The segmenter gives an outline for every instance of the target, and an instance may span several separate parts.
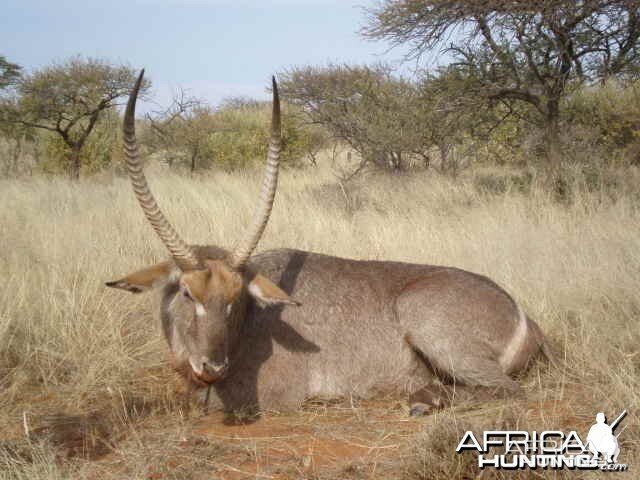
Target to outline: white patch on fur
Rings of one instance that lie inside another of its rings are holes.
[[[181,277],[182,273],[178,268],[172,268],[170,271],[169,275],[166,277],[165,282],[168,283],[177,283]]]
[[[228,357],[225,357],[225,359],[223,363],[219,363],[211,361],[207,361],[205,362],[210,369],[216,374],[219,374],[228,367]]]
[[[176,359],[182,359],[187,353],[184,341],[177,327],[174,322],[172,329],[171,340],[171,347],[172,353]]]
[[[525,346],[528,334],[527,318],[520,305],[517,306],[518,312],[518,319],[515,331],[507,346],[500,356],[499,362],[505,372],[510,371],[517,356]]]
[[[310,395],[318,395],[322,392],[324,384],[323,379],[321,373],[314,370],[311,370],[309,377],[309,387],[308,385]]]
[[[206,315],[206,310],[202,304],[198,302],[195,302],[195,305],[196,315],[201,317]]]
[[[192,369],[197,375],[201,375],[207,370],[215,375],[219,375],[228,368],[228,359],[226,356],[223,363],[217,363],[209,360],[204,356],[196,357],[190,355],[188,360],[190,365]]]
[[[259,286],[255,283],[250,283],[248,289],[252,296],[256,298],[263,299],[263,293]]]
[[[309,393],[311,396],[316,395],[322,396],[323,395],[329,396],[336,395],[340,393],[336,387],[335,381],[330,380],[334,377],[328,377],[324,372],[316,370],[311,370],[309,377]]]
[[[226,310],[226,316],[229,316],[231,313],[233,304],[231,303],[227,305]]]
[[[198,375],[202,375],[204,366],[202,360],[195,360],[191,355],[189,358],[189,362],[194,372]]]

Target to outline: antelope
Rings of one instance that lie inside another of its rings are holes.
[[[144,74],[142,70],[131,92],[123,122],[127,171],[135,194],[145,216],[170,253],[170,259],[105,284],[134,293],[156,289],[160,290],[160,318],[174,367],[201,392],[212,388],[210,405],[227,411],[295,408],[311,397],[365,396],[382,391],[403,392],[411,397],[413,415],[449,405],[456,390],[488,391],[491,397],[522,396],[522,386],[511,376],[523,371],[540,351],[551,360],[551,351],[543,333],[508,293],[487,277],[452,267],[350,259],[291,249],[275,249],[252,256],[270,217],[277,185],[281,139],[280,104],[276,79],[272,79],[272,124],[265,171],[256,210],[247,231],[232,251],[218,246],[193,246],[185,243],[162,213],[149,188],[137,150],[134,121],[136,100]]]

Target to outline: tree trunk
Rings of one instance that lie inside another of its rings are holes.
[[[70,163],[70,178],[73,180],[79,180],[80,176],[80,171],[81,161],[80,157],[81,147],[82,146],[75,145],[71,146]]]
[[[19,167],[20,157],[22,156],[23,148],[23,136],[18,136],[15,141],[16,141],[15,149],[14,149],[12,157],[12,161],[11,170],[13,175],[17,175],[19,171]]]
[[[422,152],[418,152],[418,156],[419,154],[422,158],[424,163],[424,167],[426,171],[427,170],[430,168],[431,164],[431,159],[429,154],[427,153]]]
[[[198,153],[198,149],[194,149],[196,150],[193,150],[191,155],[190,172],[193,174],[195,172],[196,166],[196,161]]]
[[[458,157],[455,146],[448,146],[448,152],[450,168],[450,173],[452,178],[456,179],[458,175],[458,169],[459,165],[458,161]]]
[[[317,161],[316,152],[315,152],[311,150],[308,152],[309,160],[310,158],[310,163],[315,167],[317,167]]]
[[[395,173],[402,171],[402,151],[391,151],[388,155],[390,169]]]
[[[550,99],[547,103],[547,113],[545,121],[545,136],[544,140],[545,144],[545,159],[550,166],[557,165],[561,159],[561,145],[559,133],[559,101],[556,99]]]
[[[450,167],[449,162],[449,145],[445,143],[438,143],[438,147],[440,155],[440,167],[441,173],[445,174],[449,174]]]

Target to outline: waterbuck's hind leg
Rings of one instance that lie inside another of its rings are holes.
[[[415,415],[429,412],[436,409],[449,407],[454,401],[488,401],[494,399],[514,397],[519,399],[525,395],[521,385],[505,374],[498,360],[492,359],[490,349],[484,348],[480,342],[472,348],[462,349],[463,354],[454,355],[442,350],[441,345],[436,341],[432,342],[407,334],[406,340],[422,360],[428,363],[429,367],[443,380],[452,382],[452,385],[429,385],[411,395],[410,402],[412,406],[411,414]]]
[[[526,317],[514,301],[505,291],[485,277],[454,269],[443,268],[407,285],[397,298],[395,304],[395,314],[404,331],[404,339],[422,361],[446,384],[473,388],[477,395],[489,396],[493,398],[523,396],[522,387],[508,375],[520,371],[529,359],[531,347],[540,348],[531,342],[532,336]]]

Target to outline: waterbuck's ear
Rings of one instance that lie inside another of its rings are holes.
[[[149,290],[160,283],[168,277],[172,270],[172,266],[170,262],[163,262],[130,274],[118,280],[104,283],[106,286],[125,290],[134,293],[140,293]]]
[[[261,304],[266,305],[274,305],[283,304],[300,306],[300,303],[290,298],[288,294],[275,284],[265,277],[257,273],[249,283],[248,288],[249,294]]]

